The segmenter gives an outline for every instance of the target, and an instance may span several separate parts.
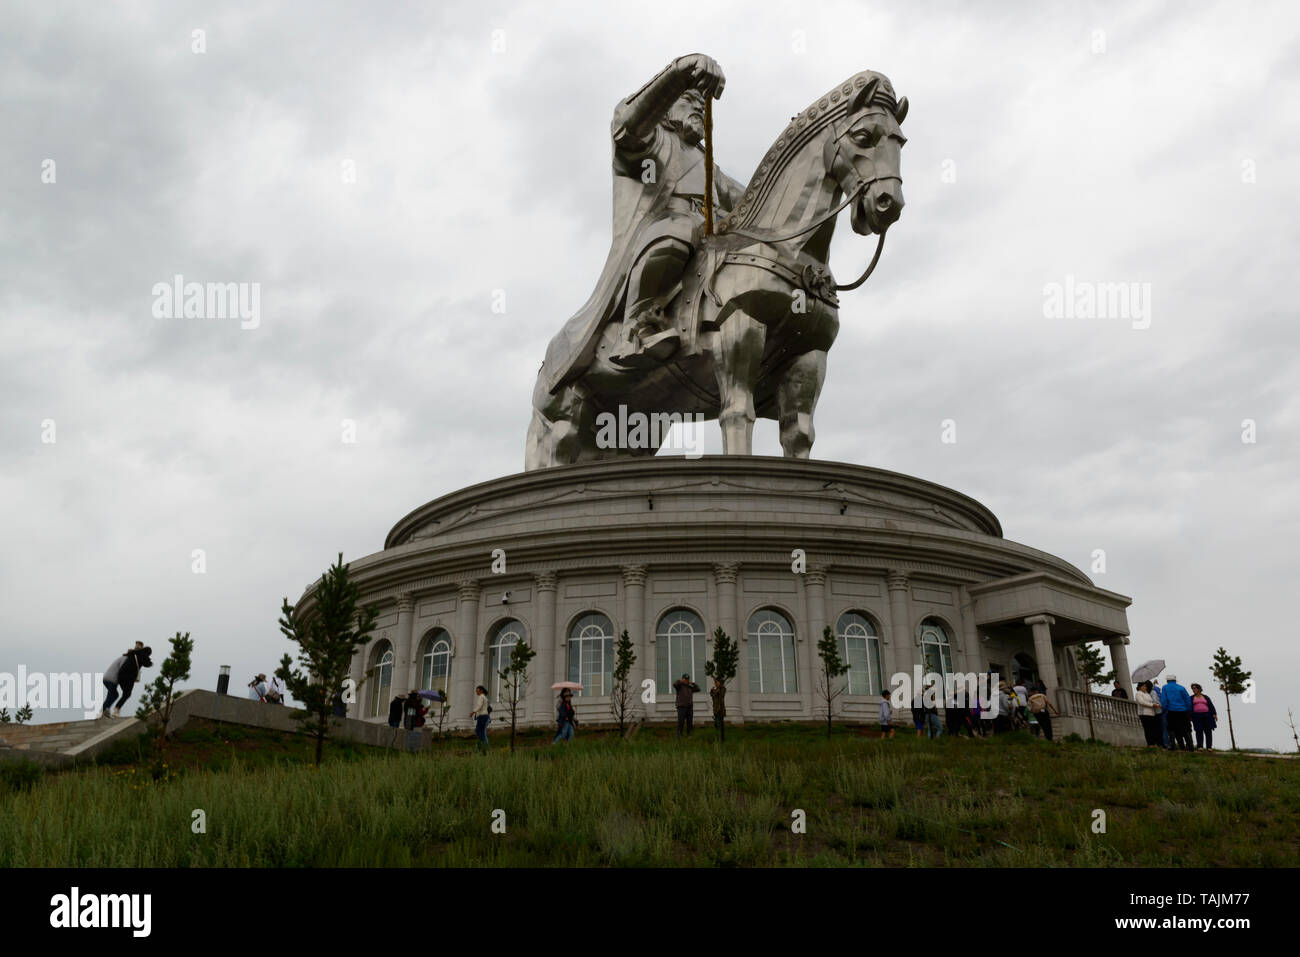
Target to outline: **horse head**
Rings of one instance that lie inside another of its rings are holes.
[[[855,196],[851,205],[850,218],[853,230],[862,235],[881,234],[900,217],[903,205],[900,152],[906,140],[900,129],[909,107],[906,97],[896,100],[887,77],[874,73],[863,73],[856,79],[866,79],[852,94],[845,114],[832,120],[830,133],[822,143],[826,172],[837,180],[846,196]]]

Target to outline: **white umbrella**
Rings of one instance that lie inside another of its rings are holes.
[[[1166,663],[1163,659],[1153,659],[1143,663],[1131,673],[1131,678],[1134,683],[1153,679],[1163,671]]]

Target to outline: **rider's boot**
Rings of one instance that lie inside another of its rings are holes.
[[[643,368],[656,365],[675,354],[681,339],[665,311],[665,299],[679,283],[691,250],[686,244],[674,239],[656,243],[641,256],[629,276],[626,307],[620,348],[609,357],[612,363],[623,368]]]

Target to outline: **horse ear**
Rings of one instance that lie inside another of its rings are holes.
[[[895,112],[896,121],[901,125],[907,116],[909,105],[907,98],[904,96],[899,99]]]
[[[849,107],[849,114],[855,113],[867,105],[873,98],[878,88],[880,81],[880,77],[872,77],[854,96],[850,102]]]

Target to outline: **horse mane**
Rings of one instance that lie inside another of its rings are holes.
[[[874,79],[880,83],[872,100],[881,99],[893,111],[896,107],[893,89],[886,76],[870,70],[859,72],[828,92],[795,116],[767,152],[754,173],[739,204],[719,224],[716,231],[722,235],[732,228],[751,227],[768,202],[772,189],[795,160],[803,154],[810,143],[818,141],[832,122],[847,115],[854,96]]]

